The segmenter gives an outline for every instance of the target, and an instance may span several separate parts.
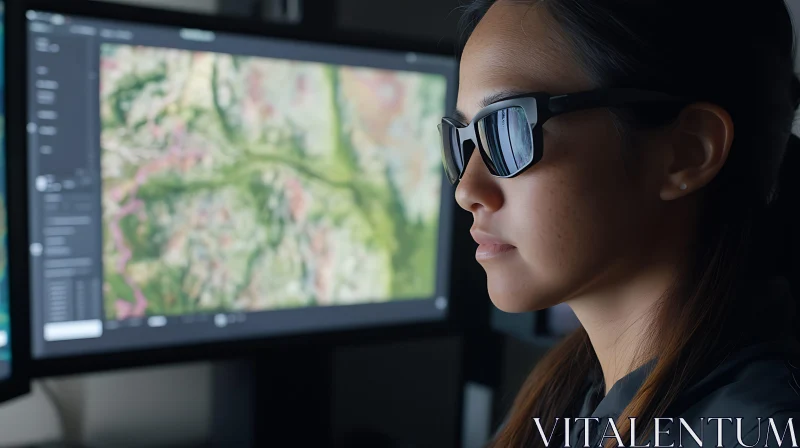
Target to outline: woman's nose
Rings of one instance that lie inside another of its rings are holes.
[[[468,160],[465,170],[455,192],[456,201],[460,207],[467,211],[474,213],[482,209],[489,211],[495,211],[501,208],[503,204],[503,195],[498,183],[499,179],[491,175],[482,158],[477,148],[469,154],[465,154]]]

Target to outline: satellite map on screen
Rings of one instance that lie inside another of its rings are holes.
[[[9,332],[9,297],[7,267],[8,256],[7,251],[7,224],[5,198],[5,137],[5,130],[4,89],[5,85],[4,72],[4,47],[3,2],[0,2],[0,361],[6,362],[10,361]]]
[[[436,124],[445,111],[446,79],[440,75],[140,46],[104,44],[101,51],[101,87],[104,289],[106,317],[114,321],[150,315],[179,315],[225,311],[260,311],[297,307],[339,305],[425,298],[434,296],[442,176]]]

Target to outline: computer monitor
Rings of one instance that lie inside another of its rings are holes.
[[[445,182],[440,160],[438,121],[455,99],[456,62],[452,56],[222,31],[213,19],[191,27],[199,17],[58,1],[49,8],[27,9],[28,154],[32,356],[39,360],[329,332],[403,324],[444,322],[447,318],[452,188]],[[174,17],[175,23],[144,23]]]
[[[10,343],[10,329],[11,323],[9,303],[8,268],[7,232],[6,183],[5,143],[6,139],[5,124],[5,36],[4,3],[0,0],[0,381],[6,380],[11,376],[12,360],[12,355]]]
[[[24,206],[24,200],[18,193],[19,189],[12,188],[12,183],[19,186],[13,167],[19,166],[24,158],[21,151],[7,151],[6,147],[18,147],[21,132],[8,132],[15,124],[24,123],[19,113],[6,114],[6,110],[16,110],[19,98],[9,99],[6,87],[9,83],[6,68],[12,67],[8,73],[12,73],[21,51],[15,47],[16,42],[6,38],[8,29],[12,28],[7,8],[12,9],[12,4],[0,1],[0,402],[19,396],[29,391],[28,363],[29,351],[27,332],[28,326],[27,300],[18,300],[26,295],[25,246],[19,242],[24,239],[25,227],[24,212],[20,213],[20,206]],[[16,216],[24,219],[15,221]]]

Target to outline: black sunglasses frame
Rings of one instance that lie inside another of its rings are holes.
[[[485,164],[493,176],[501,178],[511,178],[516,177],[541,160],[543,153],[543,138],[542,125],[549,119],[562,114],[582,110],[605,107],[618,107],[635,104],[667,102],[690,103],[687,99],[659,92],[636,89],[615,88],[617,89],[600,89],[570,94],[556,95],[540,92],[517,95],[494,103],[480,110],[468,125],[452,118],[444,117],[439,127],[442,140],[442,154],[447,175],[452,184],[456,184],[461,180],[468,161],[464,154],[465,142],[471,141],[475,149],[478,149]],[[512,107],[521,108],[525,111],[531,133],[532,153],[531,160],[518,170],[510,175],[498,175],[483,145],[478,137],[478,123],[484,118],[498,111]],[[454,154],[452,136],[448,128],[455,130],[458,141],[458,153]],[[450,175],[448,166],[456,167],[457,178],[453,179]]]

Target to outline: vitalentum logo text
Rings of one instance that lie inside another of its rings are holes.
[[[602,447],[611,439],[616,439],[618,447],[636,448],[726,447],[735,445],[746,448],[763,447],[798,447],[798,435],[794,427],[793,418],[784,419],[762,418],[753,419],[733,418],[701,418],[688,421],[681,418],[656,418],[649,427],[653,428],[645,434],[643,428],[649,426],[634,418],[630,418],[630,433],[629,440],[623,440],[614,419],[586,418],[564,419],[558,418],[549,433],[539,418],[533,418],[536,428],[546,447]],[[581,424],[583,428],[576,440],[572,440],[572,429]],[[556,429],[560,424],[564,429],[563,433],[559,432],[559,437],[555,437]],[[555,440],[562,435],[564,440]]]

